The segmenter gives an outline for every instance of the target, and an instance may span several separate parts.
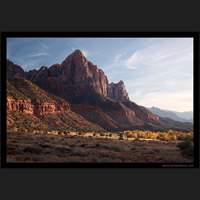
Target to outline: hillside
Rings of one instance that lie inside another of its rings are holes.
[[[193,120],[193,116],[192,112],[179,112],[167,110],[161,109],[156,107],[152,107],[147,109],[151,110],[150,111],[159,116],[165,118],[169,118],[176,121],[183,122],[191,122],[192,124]]]
[[[93,130],[104,130],[96,125],[89,122],[79,115],[70,110],[70,105],[64,100],[58,97],[49,94],[34,84],[29,81],[19,77],[15,77],[7,82],[7,109],[8,115],[7,119],[8,123],[8,129],[31,130]]]

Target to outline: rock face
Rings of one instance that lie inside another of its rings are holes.
[[[24,100],[22,99],[16,100],[13,98],[9,96],[7,98],[7,107],[8,111],[15,111],[23,113],[30,114],[32,115],[34,112],[33,105],[30,100]]]
[[[12,77],[8,78],[7,83],[7,107],[8,111],[16,111],[22,113],[29,114],[37,116],[42,116],[50,114],[64,113],[69,111],[70,109],[70,104],[60,98],[54,96],[49,94],[41,89],[40,88],[29,81],[20,76],[17,76],[13,75]]]
[[[102,96],[107,96],[107,90],[108,80],[104,72],[95,65],[86,59],[85,57],[80,50],[76,50],[64,60],[61,65],[65,70],[66,77],[68,81],[72,84],[81,84],[81,87],[88,87],[90,88],[99,94],[104,95]]]
[[[159,116],[158,116],[154,114],[144,107],[143,106],[139,106],[133,102],[129,102],[131,101],[127,102],[122,103],[128,108],[135,111],[135,112],[138,117],[139,115],[142,120],[143,118],[143,121],[151,121],[155,123],[160,123],[162,126],[162,122],[160,120]]]
[[[8,111],[13,111],[38,116],[44,116],[49,114],[53,114],[64,113],[69,111],[69,105],[65,104],[59,104],[55,102],[54,103],[50,102],[43,102],[39,104],[37,103],[34,104],[30,99],[15,99],[9,96],[7,98],[7,107]]]
[[[122,81],[117,82],[119,83],[113,83],[109,84],[108,89],[108,96],[113,99],[117,101],[129,101],[128,93],[127,92],[125,88],[124,82]]]
[[[68,104],[61,104],[54,102],[55,103],[49,102],[42,102],[44,103],[34,105],[34,114],[37,116],[44,116],[49,114],[53,114],[64,113],[68,112],[69,110],[70,109]]]

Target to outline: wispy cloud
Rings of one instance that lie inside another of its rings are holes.
[[[49,50],[49,49],[48,45],[44,44],[46,43],[40,42],[41,48],[45,50]]]
[[[120,53],[115,55],[114,56],[109,64],[108,63],[106,67],[104,67],[105,72],[106,71],[115,70],[115,71],[121,68],[121,67],[125,67],[126,66],[127,58],[125,56],[126,52],[122,52],[124,53]]]
[[[160,42],[145,48],[141,49],[138,50],[131,54],[129,58],[125,61],[126,65],[129,69],[136,69],[137,67],[146,66],[159,67],[176,65],[184,62],[191,61],[193,56],[192,51],[192,42],[191,44],[192,39],[177,39],[173,41],[173,39],[169,40],[166,41],[168,42]]]
[[[144,60],[144,54],[140,53],[142,52],[137,51],[135,52],[128,58],[124,61],[124,64],[130,69],[135,69],[138,65],[143,64]]]
[[[37,52],[39,53],[30,54],[32,55],[27,55],[27,58],[36,58],[45,56],[49,56],[49,54],[45,52]]]

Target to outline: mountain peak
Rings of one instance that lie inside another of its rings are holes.
[[[78,62],[82,62],[82,65],[84,65],[84,64],[87,60],[82,51],[78,49],[75,50],[65,58],[63,62],[61,63],[62,67],[63,65],[65,66],[70,64],[72,60],[73,61]]]
[[[123,80],[121,80],[117,83],[120,84],[124,84]]]
[[[82,51],[78,49],[74,50],[71,54],[72,56],[85,57]]]
[[[47,70],[49,68],[45,66],[43,66],[38,70],[40,71]]]
[[[113,83],[113,81],[110,85],[109,83],[108,91],[109,97],[118,101],[129,101],[129,97],[127,92],[123,81],[121,80],[117,83]]]

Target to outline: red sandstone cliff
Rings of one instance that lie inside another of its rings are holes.
[[[16,100],[10,96],[7,96],[7,110],[10,111],[15,111],[28,114],[32,114],[34,113],[33,104],[32,105],[31,100],[26,100],[22,99]]]
[[[115,100],[124,102],[125,101],[129,101],[128,93],[127,92],[123,81],[119,81],[118,83],[112,83],[108,85],[108,96],[113,99]]]
[[[32,102],[30,99],[15,99],[10,96],[8,96],[7,99],[7,110],[10,111],[15,111],[27,114],[29,114],[37,116],[43,116],[48,114],[52,114],[63,113],[68,112],[70,108],[68,104],[67,103],[49,102],[41,102],[40,104]]]

